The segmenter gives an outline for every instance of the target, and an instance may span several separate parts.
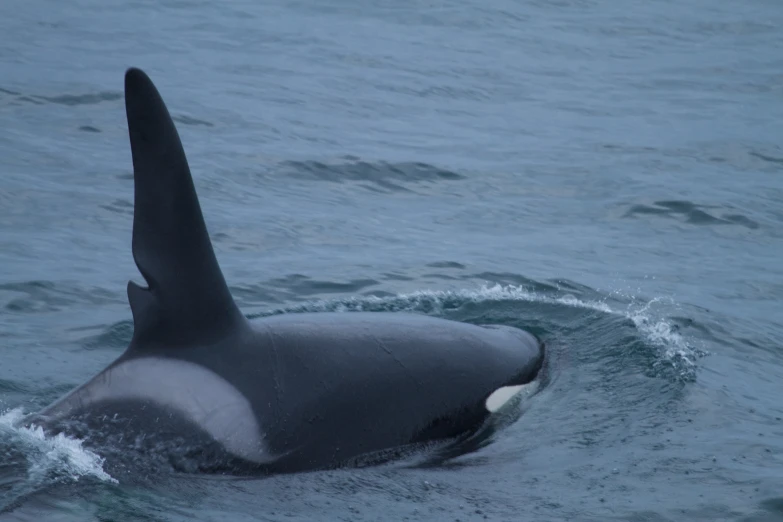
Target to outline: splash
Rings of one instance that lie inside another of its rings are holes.
[[[117,483],[119,482],[103,470],[104,459],[82,446],[83,441],[60,434],[49,437],[45,435],[43,429],[37,426],[25,427],[17,425],[25,417],[22,408],[16,408],[0,414],[0,435],[9,442],[24,446],[24,453],[29,462],[28,478],[31,483],[39,484],[71,480],[77,480],[81,477],[90,476],[105,482]]]
[[[632,320],[637,329],[644,335],[647,341],[663,350],[663,357],[656,363],[656,367],[667,365],[683,368],[687,373],[691,373],[695,368],[695,359],[703,356],[707,353],[690,345],[678,331],[678,327],[665,319],[656,318],[653,308],[658,304],[672,301],[662,298],[655,298],[639,306],[630,305],[623,315]]]

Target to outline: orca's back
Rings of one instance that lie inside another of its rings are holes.
[[[544,357],[539,342],[527,332],[512,327],[484,327],[410,314],[384,313],[321,313],[274,316],[253,323],[266,366],[259,374],[264,376],[248,388],[265,428],[266,442],[272,452],[283,454],[292,450],[289,466],[306,468],[410,443],[453,437],[478,426],[489,414],[485,404],[488,395],[502,387],[529,383],[535,377]]]

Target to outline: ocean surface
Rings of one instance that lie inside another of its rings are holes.
[[[520,1],[383,1],[2,0],[0,9],[0,519],[39,521],[684,521],[783,521],[783,3],[778,0]],[[128,280],[142,281],[130,254],[133,184],[123,99],[123,73],[128,66],[142,67],[155,81],[179,127],[218,258],[237,302],[248,317],[307,311],[406,311],[476,323],[508,324],[532,330],[548,343],[548,381],[521,399],[519,419],[495,434],[490,445],[437,467],[421,468],[400,463],[262,478],[195,476],[165,470],[141,476],[115,469],[81,440],[15,427],[15,421],[81,384],[124,351],[133,329],[125,288]]]

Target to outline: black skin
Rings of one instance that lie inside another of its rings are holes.
[[[243,316],[232,299],[212,247],[180,139],[163,100],[147,75],[138,69],[128,69],[125,79],[126,108],[134,169],[135,198],[132,248],[134,259],[148,286],[129,283],[128,294],[134,320],[134,334],[128,349],[111,367],[137,357],[156,357],[193,362],[218,374],[248,398],[265,438],[265,446],[279,459],[262,467],[265,472],[289,472],[331,467],[362,455],[430,441],[449,439],[474,432],[489,416],[484,401],[499,387],[529,383],[536,377],[544,359],[543,347],[534,336],[513,327],[473,325],[413,314],[387,313],[330,313],[277,315],[250,322]],[[92,408],[102,416],[121,410],[130,415],[135,426],[155,425],[144,415],[162,417],[158,408],[118,403],[80,406],[80,416]],[[171,430],[191,430],[182,423],[171,423]]]

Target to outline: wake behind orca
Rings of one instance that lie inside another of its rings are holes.
[[[533,335],[513,327],[467,324],[415,314],[391,313],[294,313],[248,321],[235,304],[213,251],[180,137],[159,92],[145,73],[133,67],[125,74],[125,102],[134,173],[134,207],[132,254],[147,287],[129,281],[127,291],[135,328],[127,351],[94,378],[26,420],[53,432],[73,429],[75,419],[99,430],[121,430],[129,434],[166,438],[196,449],[191,453],[206,461],[197,470],[215,470],[215,462],[230,463],[230,468],[266,472],[292,472],[339,466],[353,459],[423,443],[453,439],[475,432],[513,391],[536,378],[544,358],[543,347]]]

